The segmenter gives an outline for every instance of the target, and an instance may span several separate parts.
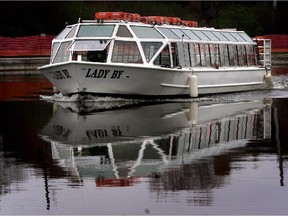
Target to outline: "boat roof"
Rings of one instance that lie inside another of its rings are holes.
[[[177,19],[175,19],[176,24],[151,22],[142,22],[138,19],[134,20],[110,19],[96,19],[94,20],[83,20],[76,24],[67,26],[54,40],[59,40],[75,38],[84,39],[110,38],[119,36],[117,32],[120,26],[125,26],[131,36],[124,35],[124,37],[132,38],[136,38],[144,40],[167,40],[191,42],[220,43],[226,43],[243,44],[241,43],[255,44],[252,38],[247,35],[244,31],[238,31],[234,29],[217,29],[210,27],[200,27],[193,21],[187,21],[184,24]]]

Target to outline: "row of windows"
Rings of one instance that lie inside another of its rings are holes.
[[[222,66],[250,66],[257,65],[257,56],[255,46],[251,45],[244,45],[222,44],[213,44],[191,43],[174,43],[174,48],[172,45],[172,51],[173,61],[175,66],[179,65],[183,67],[190,67],[205,66],[209,67]]]
[[[184,67],[208,67],[227,66],[248,66],[257,65],[257,53],[254,45],[215,44],[193,43],[187,43],[173,42],[170,46],[166,45],[153,61],[153,64],[168,67],[175,67],[179,66]],[[59,48],[59,43],[53,43],[52,56],[55,56],[53,63],[64,62],[69,60],[69,54],[73,52],[72,60],[77,60],[99,62],[107,62],[108,53],[110,48],[110,41],[96,40],[89,40],[85,41],[76,41],[72,44],[69,42],[63,42]],[[130,41],[122,41],[116,40],[113,47],[111,61],[117,63],[133,63],[142,64],[143,60],[136,42]],[[162,46],[162,42],[140,42],[147,62],[150,62]],[[81,59],[76,57],[81,54]],[[56,56],[55,54],[57,49],[58,49]]]
[[[129,25],[135,34],[139,38],[151,38],[164,39],[163,34],[169,39],[181,39],[207,41],[223,41],[242,42],[246,42],[253,43],[253,40],[244,32],[236,32],[220,31],[209,29],[205,30],[197,29],[190,30],[192,29],[167,28],[161,27],[137,26]],[[81,38],[82,37],[111,37],[113,33],[115,25],[93,25],[81,25],[76,36]],[[76,25],[73,27],[68,27],[63,30],[56,38],[58,39],[69,38],[73,37],[76,33]],[[125,25],[120,25],[115,36],[122,37],[133,37],[131,33]],[[158,33],[159,30],[162,34]]]

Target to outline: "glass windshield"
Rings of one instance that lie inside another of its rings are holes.
[[[213,31],[212,33],[218,38],[222,41],[228,41],[228,40],[221,32]]]
[[[132,29],[138,38],[164,38],[156,29],[152,27],[136,26],[131,26]]]
[[[140,53],[140,52],[137,46],[136,42],[130,41],[115,41],[113,49],[112,59],[111,60],[112,62],[121,63],[137,63],[139,64],[143,63]]]
[[[132,35],[126,26],[122,25],[120,27],[119,25],[118,31],[116,35],[119,37],[134,37]]]
[[[113,25],[83,25],[81,26],[80,27],[77,36],[80,37],[108,37],[112,36],[113,31],[115,26]]]
[[[50,61],[51,63],[53,59],[60,44],[59,42],[54,42],[56,43],[53,43],[51,51],[51,57]]]
[[[193,40],[200,40],[200,38],[190,30],[186,29],[183,29],[183,32],[187,35]]]
[[[180,38],[184,37],[182,38],[184,39],[191,39],[188,37],[187,36],[184,32],[179,29],[171,29],[173,32],[174,33]]]
[[[198,30],[193,30],[193,32],[201,39],[199,40],[203,40],[210,41],[210,40],[202,31]]]
[[[245,39],[240,36],[237,32],[231,32],[230,34],[235,38],[236,38],[238,42],[245,42]]]
[[[227,38],[228,38],[228,40],[235,42],[237,42],[237,40],[228,32],[222,32],[223,35]]]
[[[61,39],[65,38],[65,37],[70,31],[72,27],[70,26],[68,27],[67,27],[58,34],[55,39]]]
[[[104,50],[107,46],[109,44],[110,40],[78,40],[74,42],[73,46],[70,47],[69,51],[72,51],[73,48],[73,51],[89,51],[94,50],[99,51]]]
[[[141,42],[141,44],[147,61],[148,63],[160,48],[162,45],[162,43],[160,42]]]
[[[201,31],[212,41],[219,41],[219,37],[218,39],[211,31]]]
[[[71,30],[67,35],[65,38],[70,38],[74,36],[77,28],[77,26],[74,26]]]
[[[67,41],[69,42],[65,42],[61,43],[61,44],[58,50],[54,60],[53,63],[55,63],[64,62],[69,60],[69,54],[68,47],[70,46],[71,42],[72,41]]]
[[[160,30],[162,34],[163,33],[168,39],[179,39],[179,37],[169,29],[167,28],[159,28],[159,32]]]
[[[254,41],[244,32],[238,32],[238,33],[241,37],[245,39],[245,41],[253,43]]]

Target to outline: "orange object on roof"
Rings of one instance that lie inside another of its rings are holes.
[[[133,13],[134,14],[131,13],[130,15],[131,19],[130,20],[132,21],[139,22],[141,17],[139,14]]]
[[[140,15],[135,13],[117,12],[97,12],[95,13],[95,17],[96,19],[111,20],[120,20],[135,21],[139,21],[140,19]]]
[[[180,25],[181,23],[181,19],[177,17],[168,17],[169,21],[169,24],[176,25]]]
[[[169,24],[169,20],[168,17],[160,16],[143,16],[145,17],[141,17],[141,22],[148,24]]]
[[[182,20],[178,17],[157,16],[140,16],[140,15],[136,13],[118,12],[96,12],[95,14],[95,18],[99,20],[121,20],[135,22],[142,22],[146,24],[162,24],[179,25],[183,25],[189,27],[198,27],[198,23],[196,21],[192,21]]]
[[[195,21],[193,21],[181,20],[182,25],[189,27],[198,27],[198,23]]]

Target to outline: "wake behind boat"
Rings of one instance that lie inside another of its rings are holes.
[[[197,21],[186,21],[176,17],[149,16],[145,17],[135,14],[120,12],[99,12],[95,14],[96,20],[84,21],[68,26],[52,41],[52,48],[50,64],[38,68],[63,95],[80,94],[118,95],[129,96],[183,96],[198,97],[198,95],[264,89],[269,87],[272,83],[271,72],[271,41],[267,39],[260,39],[254,40],[243,31],[214,29],[197,27]]]

